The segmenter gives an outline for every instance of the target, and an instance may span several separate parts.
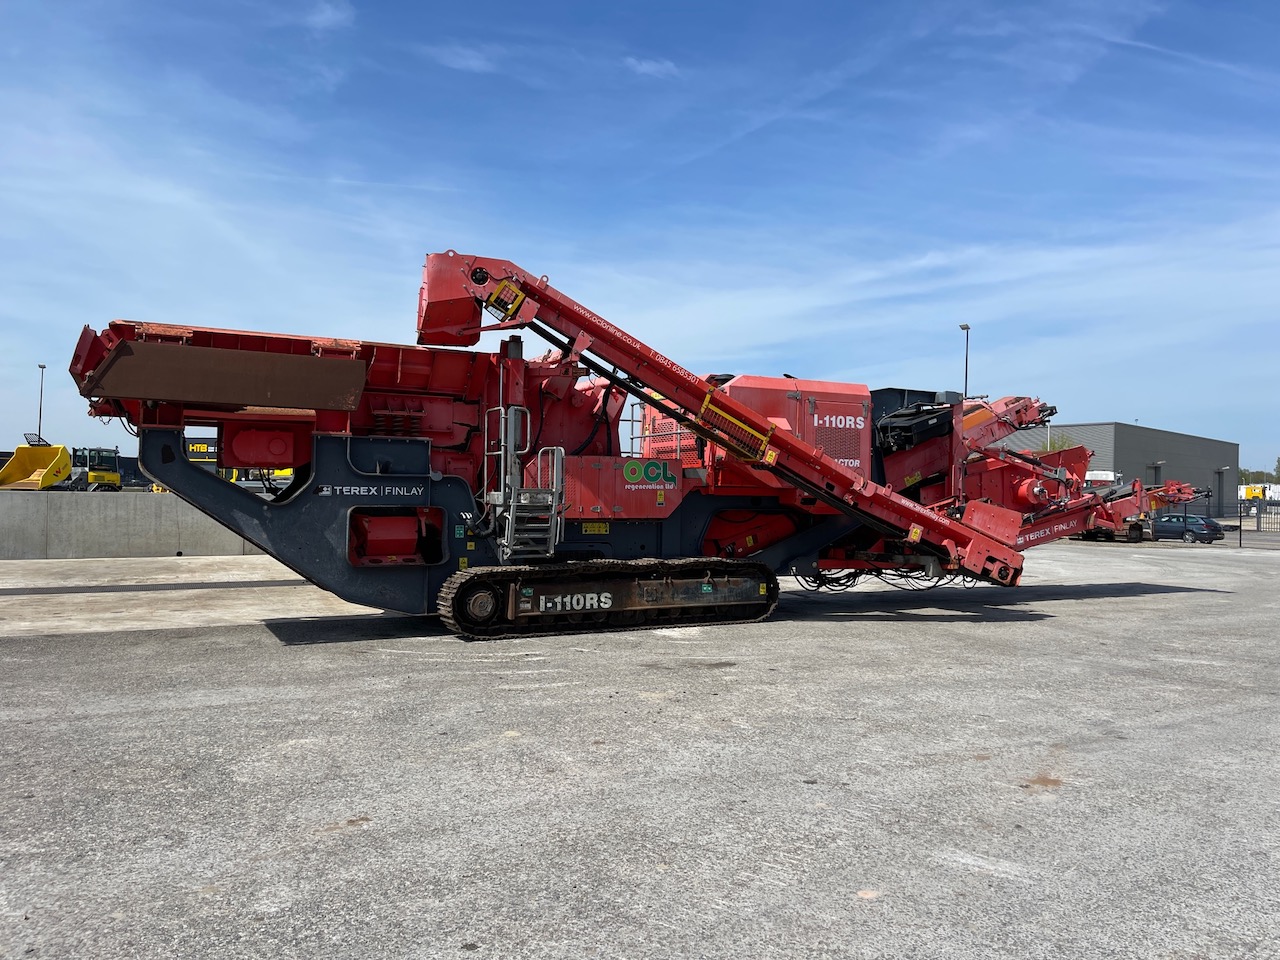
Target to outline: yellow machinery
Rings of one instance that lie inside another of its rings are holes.
[[[49,445],[33,434],[26,434],[28,443],[17,447],[11,458],[0,469],[0,489],[13,490],[27,489],[32,490],[46,489],[69,479],[72,473],[71,457],[67,448],[60,445]]]
[[[72,476],[68,485],[71,490],[96,491],[119,491],[122,486],[118,448],[73,448],[71,457],[72,461]]]
[[[187,459],[193,463],[197,464],[231,483],[248,486],[256,490],[260,488],[264,494],[273,494],[292,483],[294,473],[292,469],[243,469],[217,467],[218,442],[215,438],[186,439]],[[152,483],[149,490],[154,493],[168,493],[168,489],[160,484]]]
[[[25,434],[27,444],[18,447],[10,459],[0,469],[0,489],[17,490],[46,490],[119,491],[122,486],[118,448],[68,448],[61,445],[51,445],[35,434]]]

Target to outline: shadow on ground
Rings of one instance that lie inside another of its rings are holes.
[[[1197,593],[1224,593],[1220,590],[1133,582],[1128,583],[1032,586],[1006,589],[949,587],[917,591],[822,593],[784,592],[771,620],[794,622],[846,619],[867,622],[908,619],[938,623],[955,622],[1003,623],[1008,622],[1034,622],[1053,618],[1054,613],[1028,608],[1031,604],[1058,601],[1073,601]],[[436,617],[390,614],[301,619],[266,620],[263,625],[285,646],[453,636]]]
[[[289,646],[427,637],[452,637],[451,633],[443,627],[438,617],[385,613],[381,615],[366,615],[266,620],[262,624],[280,643]]]
[[[798,622],[846,618],[861,621],[880,621],[907,618],[938,623],[955,622],[1033,622],[1053,618],[1051,611],[1028,609],[1028,605],[1056,601],[1075,601],[1195,593],[1224,593],[1228,591],[1182,586],[1132,582],[1101,584],[1051,584],[1011,588],[987,587],[946,587],[918,590],[830,593],[784,593],[772,619]]]

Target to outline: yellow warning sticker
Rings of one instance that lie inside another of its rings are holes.
[[[468,569],[468,558],[464,557],[459,558],[458,565],[458,570],[464,570]]]
[[[609,534],[611,525],[607,522],[583,522],[581,526],[583,534]]]
[[[776,449],[770,448],[765,452],[764,461],[767,465],[774,465],[777,460],[778,454]]]
[[[923,531],[922,527],[917,524],[912,524],[909,530],[907,540],[912,543],[918,543],[922,540]]]

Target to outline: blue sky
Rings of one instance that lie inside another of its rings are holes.
[[[1059,421],[1119,420],[1240,442],[1242,466],[1271,468],[1280,450],[1275,384],[1280,372],[1280,5],[1267,2],[1072,2],[456,4],[217,0],[195,4],[133,0],[4,0],[0,23],[0,448],[35,428],[39,362],[47,363],[43,433],[58,443],[131,443],[121,429],[89,420],[65,370],[80,326],[120,318],[412,342],[422,256],[447,248],[513,259],[695,371],[798,375],[890,386],[959,390],[963,377],[963,321],[971,325],[970,391],[1036,395],[1060,407]]]

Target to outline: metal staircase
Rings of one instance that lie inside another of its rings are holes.
[[[485,445],[487,458],[496,460],[496,485],[485,497],[494,510],[499,532],[499,557],[503,563],[552,556],[563,537],[564,488],[564,448],[559,446],[541,448],[536,454],[531,477],[527,477],[520,458],[529,451],[528,428],[531,414],[525,406],[494,407],[487,412]],[[496,419],[497,430],[490,431],[490,425]],[[526,479],[534,481],[526,486]]]
[[[535,485],[512,488],[510,502],[506,505],[503,535],[500,544],[500,555],[506,560],[553,556],[563,534],[564,484],[564,451],[562,447],[546,447],[538,451],[536,460]]]

